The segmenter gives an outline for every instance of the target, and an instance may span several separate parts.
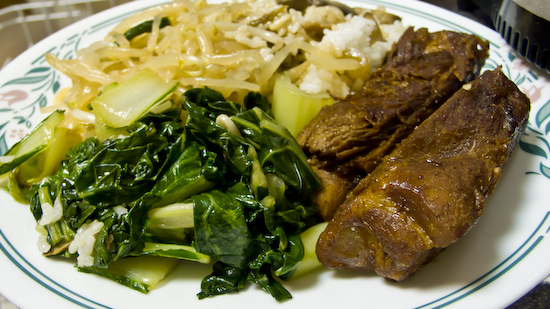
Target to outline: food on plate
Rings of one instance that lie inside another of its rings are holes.
[[[374,72],[361,91],[322,109],[317,115],[297,136],[297,140],[306,153],[322,180],[323,187],[316,196],[320,214],[325,220],[329,220],[355,184],[357,178],[362,178],[375,168],[400,140],[409,135],[412,130],[432,113],[448,98],[465,83],[470,81],[478,75],[488,55],[489,43],[474,35],[450,31],[430,32],[424,28],[416,30],[409,27],[390,52],[387,62]]]
[[[72,86],[58,92],[53,104],[42,109],[51,114],[20,142],[12,147],[0,160],[1,177],[10,193],[19,201],[28,202],[37,226],[39,250],[46,256],[59,256],[76,260],[78,271],[100,275],[145,293],[151,289],[182,261],[212,264],[212,272],[201,281],[199,299],[242,290],[247,282],[256,284],[280,301],[292,297],[281,282],[321,266],[313,250],[327,223],[319,219],[314,194],[322,185],[348,193],[356,183],[354,178],[367,174],[394,145],[384,143],[373,151],[380,155],[370,158],[366,148],[350,140],[325,140],[339,145],[315,149],[325,133],[307,128],[307,151],[316,157],[312,166],[294,136],[326,105],[314,124],[324,118],[338,121],[340,106],[364,104],[367,92],[377,93],[382,105],[395,105],[395,109],[374,110],[370,134],[378,141],[386,139],[393,143],[405,136],[454,91],[477,75],[487,55],[487,43],[473,36],[446,31],[432,34],[425,29],[408,30],[385,65],[388,53],[406,29],[398,16],[386,13],[382,7],[375,10],[350,8],[332,1],[309,1],[307,7],[295,1],[253,0],[208,4],[205,0],[177,0],[133,14],[113,28],[105,38],[75,52],[75,57],[47,53],[46,60],[54,68],[71,79]],[[363,181],[352,192],[362,198]],[[325,251],[320,252],[325,264],[331,266]],[[329,121],[324,124],[342,130]]]
[[[240,103],[249,91],[259,92],[266,97],[271,97],[274,81],[281,72],[286,71],[293,83],[303,91],[310,94],[327,93],[336,98],[342,98],[360,88],[370,72],[382,64],[388,51],[405,29],[399,19],[386,19],[382,22],[361,16],[367,14],[384,16],[382,8],[375,10],[357,9],[358,15],[346,15],[334,5],[308,6],[303,12],[291,9],[272,0],[253,0],[212,4],[202,0],[192,1],[175,1],[150,8],[129,17],[114,27],[105,38],[77,51],[76,59],[62,59],[60,55],[49,54],[46,59],[56,69],[72,79],[73,85],[63,99],[69,105],[80,108],[101,92],[106,85],[123,82],[146,67],[156,72],[165,80],[178,81],[177,95],[190,88],[207,86],[220,92],[227,98]]]
[[[9,191],[17,200],[28,203],[37,225],[39,251],[48,256],[59,256],[75,259],[79,271],[101,275],[145,293],[154,287],[182,260],[213,264],[212,273],[203,279],[198,296],[202,298],[241,290],[247,282],[255,283],[279,300],[292,297],[279,280],[286,280],[319,266],[313,250],[321,229],[312,196],[320,185],[319,180],[290,132],[275,119],[286,118],[283,99],[277,102],[272,90],[277,80],[285,80],[279,85],[282,93],[292,90],[306,104],[314,103],[332,104],[334,98],[342,98],[360,89],[371,73],[384,62],[387,52],[405,29],[398,18],[379,9],[373,10],[358,9],[349,14],[332,2],[298,11],[270,0],[255,0],[209,4],[205,1],[178,0],[136,13],[115,26],[104,39],[76,51],[74,58],[52,53],[45,55],[48,64],[71,79],[71,87],[62,89],[43,111],[50,114],[32,133],[10,149],[0,161],[0,171]],[[272,115],[274,110],[282,110],[284,114]]]
[[[317,246],[317,255],[323,265],[334,268],[373,269],[381,276],[398,281],[404,280],[441,251],[459,239],[474,225],[482,213],[486,198],[491,195],[499,179],[502,167],[508,159],[525,128],[530,108],[530,100],[498,69],[484,72],[479,78],[465,85],[396,147],[369,175],[362,179],[336,213],[320,237]]]
[[[289,279],[297,272],[304,256],[302,232],[313,225],[316,208],[310,196],[320,185],[305,156],[288,131],[271,118],[268,100],[256,93],[250,93],[244,100],[245,106],[227,100],[218,92],[206,87],[190,89],[183,94],[183,105],[172,106],[161,113],[147,112],[130,123],[125,129],[127,134],[101,141],[96,137],[89,137],[68,150],[67,157],[56,172],[24,189],[41,236],[38,243],[41,252],[48,256],[76,257],[78,270],[107,277],[142,292],[150,291],[152,282],[157,282],[182,260],[206,263],[214,262],[214,271],[203,279],[198,297],[202,298],[241,290],[246,282],[256,283],[279,300],[290,298],[290,293],[274,278]],[[56,111],[41,124],[36,132],[56,131],[55,123],[62,121],[63,111]],[[126,93],[129,86],[124,83],[107,93],[110,97],[121,91]],[[27,142],[38,140],[29,138],[22,141],[20,149],[27,148]],[[39,160],[31,161],[34,167],[40,168]],[[16,167],[12,174],[17,178],[19,171]],[[49,141],[43,138],[46,149]]]

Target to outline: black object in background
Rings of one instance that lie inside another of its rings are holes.
[[[459,9],[469,11],[480,10],[485,13],[491,18],[495,30],[500,33],[507,43],[523,57],[540,68],[545,70],[550,73],[550,35],[547,34],[550,29],[550,21],[540,16],[548,16],[548,14],[536,15],[512,0],[458,0]],[[543,2],[546,0],[538,0]]]

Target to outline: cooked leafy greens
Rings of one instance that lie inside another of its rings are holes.
[[[288,131],[274,121],[267,100],[257,93],[249,93],[243,105],[227,100],[218,92],[207,87],[188,90],[183,94],[181,106],[173,104],[172,108],[160,114],[150,112],[128,125],[125,134],[103,140],[88,138],[70,149],[57,172],[30,187],[26,194],[32,212],[46,243],[44,250],[45,255],[78,256],[78,270],[101,275],[145,293],[150,286],[128,275],[124,262],[147,257],[175,260],[188,260],[203,263],[214,261],[212,273],[203,279],[198,297],[203,298],[238,291],[248,282],[256,283],[278,300],[290,298],[290,294],[277,279],[289,280],[305,255],[300,233],[317,222],[316,206],[312,201],[312,193],[320,187],[320,181],[312,170],[299,146]],[[93,233],[94,245],[87,260],[75,240],[78,234]],[[138,266],[147,263],[132,262]]]

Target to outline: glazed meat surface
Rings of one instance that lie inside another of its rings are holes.
[[[500,175],[502,165],[506,162],[525,128],[530,107],[530,101],[514,84],[498,70],[484,72],[479,78],[463,87],[396,147],[376,168],[355,187],[320,237],[317,246],[317,255],[322,264],[330,268],[373,269],[381,276],[398,281],[404,280],[439,252],[463,236],[475,223],[482,214],[486,199],[493,191]]]
[[[395,45],[384,66],[374,72],[372,78],[366,84],[363,92],[324,108],[298,135],[297,140],[310,159],[311,164],[318,168],[323,187],[316,197],[322,217],[328,221],[350,191],[331,187],[335,184],[353,188],[356,178],[361,178],[374,169],[380,162],[382,157],[390,152],[400,140],[405,137],[465,83],[477,77],[488,55],[488,43],[473,35],[448,31],[430,33],[424,28],[416,30],[409,28]]]

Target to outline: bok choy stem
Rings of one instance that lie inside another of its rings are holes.
[[[169,94],[174,91],[179,82],[166,83],[159,75],[150,69],[146,68],[123,83],[115,87],[111,87],[93,100],[91,105],[97,118],[101,118],[105,125],[115,128],[119,128],[128,126],[133,123],[142,116],[156,103],[162,100]]]

